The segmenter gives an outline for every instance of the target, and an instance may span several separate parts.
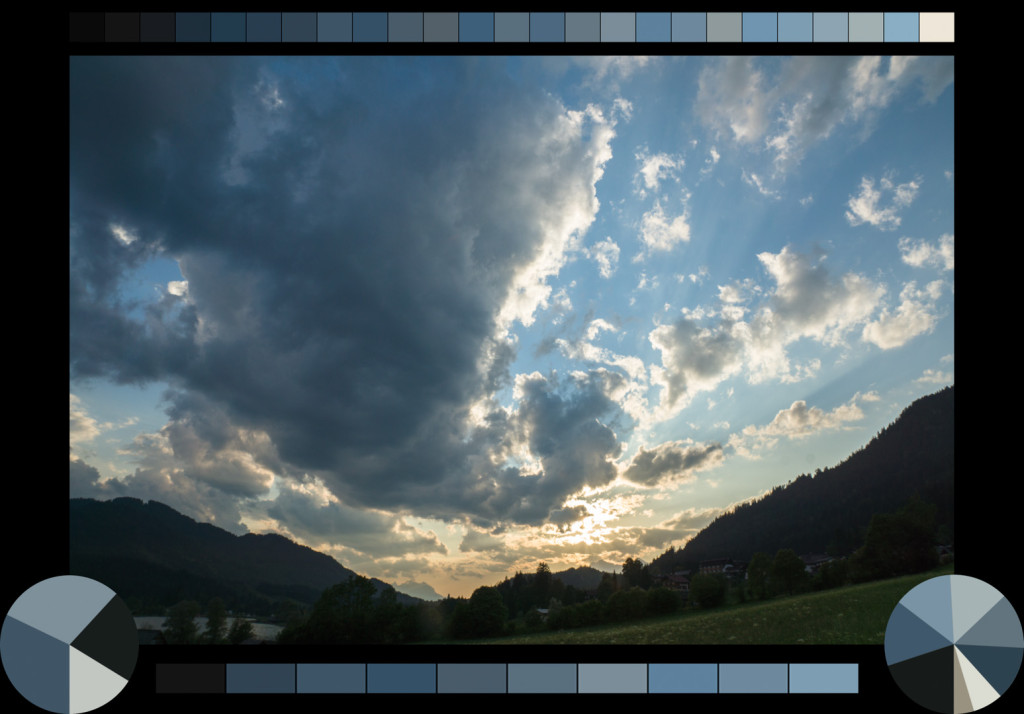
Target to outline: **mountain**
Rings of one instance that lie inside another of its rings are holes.
[[[107,501],[77,498],[69,501],[70,573],[95,578],[119,593],[134,610],[159,611],[182,600],[191,599],[205,605],[214,595],[222,598],[230,609],[259,614],[273,614],[289,604],[311,605],[327,587],[349,580],[355,574],[331,557],[276,534],[246,534],[239,537],[209,524],[199,523],[162,503],[122,497]],[[373,578],[378,591],[392,586]],[[419,602],[414,598],[398,593],[401,602]]]
[[[700,561],[721,558],[748,560],[758,550],[772,556],[780,549],[790,548],[799,554],[831,551],[845,556],[861,545],[873,515],[895,512],[914,496],[937,507],[937,524],[952,540],[953,526],[954,430],[954,387],[950,387],[915,401],[864,447],[834,467],[799,476],[752,503],[744,504],[716,519],[679,550],[666,552],[652,562],[652,570],[666,572],[696,566]]]

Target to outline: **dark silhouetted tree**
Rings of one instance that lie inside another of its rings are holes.
[[[480,587],[473,593],[468,602],[459,605],[453,614],[452,627],[452,636],[458,639],[493,637],[500,636],[504,630],[508,613],[500,594],[495,587]]]
[[[223,600],[218,597],[213,597],[207,605],[207,625],[206,630],[203,634],[202,641],[209,644],[220,644],[224,642],[227,630],[227,618],[225,605]]]
[[[772,591],[781,594],[793,594],[803,590],[808,581],[808,576],[806,572],[804,563],[792,549],[780,549],[771,565],[770,580]]]
[[[726,589],[725,585],[720,578],[709,574],[698,574],[692,579],[690,587],[690,596],[697,606],[703,609],[715,608],[724,602]]]
[[[771,568],[771,561],[765,553],[761,552],[756,552],[748,564],[746,577],[751,596],[756,599],[765,599],[768,595],[768,579]]]
[[[194,619],[199,615],[200,607],[197,602],[191,600],[182,601],[171,607],[165,620],[163,633],[164,639],[168,644],[195,644],[198,639],[198,628]]]
[[[227,635],[227,641],[231,644],[240,644],[246,640],[252,638],[254,634],[252,623],[248,620],[242,617],[236,617],[233,621]]]
[[[852,577],[858,581],[892,577],[897,575],[921,572],[937,566],[938,558],[934,545],[936,507],[914,498],[896,513],[880,514],[873,517],[863,546],[852,559]]]

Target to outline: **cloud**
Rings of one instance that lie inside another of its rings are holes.
[[[884,230],[893,230],[901,224],[901,218],[897,215],[898,211],[910,205],[916,196],[920,186],[920,179],[897,185],[888,177],[883,177],[880,181],[880,189],[875,189],[873,179],[862,177],[860,192],[857,196],[851,196],[848,203],[849,210],[844,213],[851,227],[866,223]],[[882,201],[883,193],[891,194],[888,206],[883,208],[879,205]]]
[[[681,156],[664,153],[650,155],[645,147],[635,155],[636,160],[640,163],[640,167],[634,177],[634,182],[637,186],[637,191],[641,198],[645,198],[647,190],[657,191],[662,180],[669,178],[679,180],[678,173],[686,164]]]
[[[81,400],[73,394],[69,394],[70,444],[73,451],[76,444],[83,444],[91,441],[101,433],[102,427],[94,418],[90,416],[82,405]]]
[[[662,353],[662,367],[652,367],[652,383],[663,387],[657,418],[664,419],[674,415],[687,406],[696,394],[712,390],[728,378],[743,374],[751,384],[776,379],[795,381],[814,374],[821,365],[817,359],[793,366],[786,351],[789,344],[802,338],[809,338],[827,346],[839,346],[857,326],[866,323],[881,301],[886,289],[855,273],[847,273],[836,278],[828,274],[822,254],[816,257],[798,253],[787,247],[778,253],[762,252],[758,258],[775,284],[760,303],[749,308],[750,319],[742,319],[749,311],[741,303],[746,296],[763,292],[751,283],[720,287],[719,295],[722,306],[719,312],[696,310],[670,324],[659,325],[648,335],[652,346]],[[702,318],[720,315],[719,321],[704,325]]]
[[[861,420],[865,415],[853,400],[828,412],[816,407],[809,407],[803,399],[792,403],[790,407],[779,411],[769,424],[759,427],[751,425],[746,427],[738,434],[731,435],[728,444],[738,455],[754,459],[759,458],[758,452],[774,448],[780,439],[803,439],[820,432],[839,429],[847,422]]]
[[[809,337],[830,345],[838,344],[850,329],[867,319],[877,306],[884,292],[884,288],[855,273],[847,273],[837,279],[830,277],[824,264],[824,254],[815,258],[794,252],[787,245],[778,255],[765,251],[757,256],[776,284],[768,304],[758,315],[759,330],[779,330],[781,340],[787,343],[801,337]]]
[[[617,328],[605,320],[600,318],[595,319],[590,321],[587,330],[586,336],[588,340],[593,340],[603,331],[617,332]]]
[[[388,558],[448,552],[435,536],[406,525],[399,517],[385,512],[350,507],[331,495],[322,482],[314,481],[292,482],[286,485],[275,499],[253,504],[252,509],[263,513],[294,538],[317,549],[353,551],[374,558]]]
[[[748,143],[761,137],[768,128],[770,121],[768,115],[772,101],[771,95],[762,89],[764,78],[763,72],[755,68],[754,59],[747,57],[730,57],[705,67],[699,77],[696,111],[705,123],[722,131],[728,131],[737,142]]]
[[[648,487],[696,479],[696,472],[717,466],[723,462],[722,448],[720,444],[697,445],[674,441],[661,444],[650,450],[641,447],[623,473],[624,478],[636,484]]]
[[[923,101],[934,102],[953,80],[953,59],[949,57],[807,57],[783,59],[760,59],[752,57],[723,58],[708,64],[700,74],[696,110],[703,122],[717,132],[753,149],[764,149],[772,154],[776,172],[784,172],[799,162],[813,146],[830,137],[840,126],[861,127],[863,136],[869,134],[875,118],[899,96],[916,86]]]
[[[748,173],[745,169],[742,173],[742,180],[749,185],[757,189],[759,193],[767,197],[777,199],[780,197],[778,191],[768,188],[763,180],[755,173]]]
[[[572,490],[612,479],[619,446],[611,430],[596,423],[592,405],[610,406],[596,384],[559,396],[549,383],[530,383],[519,412],[509,416],[492,409],[469,411],[511,380],[508,368],[516,352],[509,330],[561,299],[549,283],[580,245],[599,207],[595,187],[610,156],[615,121],[596,105],[570,109],[541,90],[513,86],[503,71],[476,72],[480,62],[500,70],[500,61],[432,58],[308,58],[270,62],[241,57],[80,57],[71,66],[70,368],[72,381],[96,376],[122,383],[170,383],[170,420],[164,430],[129,447],[140,466],[124,483],[195,515],[206,510],[238,527],[240,512],[226,503],[270,495],[271,489],[313,473],[346,506],[451,518],[543,521]],[[549,420],[565,450],[542,454],[543,473],[504,471],[489,461],[513,431]],[[188,299],[129,305],[119,291],[146,261],[157,256],[178,261]],[[430,93],[405,80],[419,73],[431,79]],[[127,244],[110,231],[113,223],[136,238]],[[606,72],[626,73],[635,63],[609,63]],[[320,80],[331,82],[334,92],[320,92]]]
[[[104,490],[98,470],[79,459],[72,458],[69,462],[69,486],[70,498],[96,498]]]
[[[954,381],[954,376],[952,372],[943,372],[939,370],[925,369],[921,377],[914,381],[926,384],[952,384]]]
[[[590,249],[584,249],[584,254],[589,258],[593,259],[598,265],[601,277],[606,278],[610,278],[615,272],[617,268],[620,252],[619,246],[608,236],[605,240],[597,242]]]
[[[901,346],[916,336],[930,332],[937,322],[936,303],[944,288],[941,281],[933,281],[922,290],[918,290],[915,282],[908,282],[900,293],[900,303],[894,313],[884,308],[878,319],[865,325],[863,332],[863,339],[874,344],[883,349],[892,349]]]
[[[696,393],[710,390],[729,377],[739,373],[744,363],[744,336],[737,323],[725,321],[711,328],[703,327],[696,322],[683,317],[670,325],[657,326],[649,335],[651,345],[662,353],[662,367],[652,369],[652,382],[665,389],[661,402],[669,410],[666,415],[676,412],[688,404]]]
[[[675,531],[684,531],[694,534],[700,531],[728,509],[709,507],[702,508],[692,507],[675,514],[662,525]]]
[[[460,544],[459,549],[462,552],[501,552],[506,548],[504,539],[473,529],[469,529]]]
[[[684,209],[683,213],[674,217],[667,216],[662,206],[661,201],[657,200],[652,209],[644,213],[641,220],[641,226],[640,239],[648,251],[667,251],[671,250],[680,243],[690,242],[690,235],[689,216],[688,211]]]
[[[938,245],[932,244],[924,240],[915,241],[908,237],[901,238],[898,245],[903,262],[914,267],[932,267],[947,271],[954,269],[954,234],[945,234],[940,237]]]
[[[620,81],[628,79],[634,74],[648,65],[654,58],[646,56],[631,56],[627,55],[615,56],[583,56],[569,58],[572,63],[590,71],[583,82],[587,86],[597,86],[603,83],[608,85],[610,89],[617,91]]]

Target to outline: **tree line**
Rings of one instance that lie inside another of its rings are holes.
[[[753,600],[762,600],[927,570],[938,564],[935,542],[935,506],[914,498],[897,512],[874,515],[862,546],[850,557],[827,562],[813,574],[807,573],[803,560],[790,548],[780,548],[773,557],[756,551],[741,576],[699,573],[690,578],[687,594],[658,584],[663,573],[655,566],[630,557],[622,564],[621,573],[602,573],[596,588],[582,589],[555,578],[548,564],[541,562],[533,573],[519,572],[496,585],[477,588],[469,598],[452,598],[410,605],[399,602],[393,587],[378,591],[370,580],[360,575],[326,589],[310,609],[295,608],[277,641],[286,644],[379,644],[472,639],[626,622],[676,613],[684,609],[706,609]],[[169,610],[164,638],[167,643],[238,643],[251,636],[251,624],[239,617],[228,629],[223,601],[215,597],[207,607],[208,629],[200,634],[194,621],[201,608],[193,601],[182,602]]]

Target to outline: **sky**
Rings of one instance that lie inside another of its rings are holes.
[[[69,321],[70,496],[154,500],[234,533],[277,532],[419,597],[461,596],[546,561],[554,571],[586,564],[606,570],[680,546],[716,517],[805,473],[835,465],[863,446],[915,399],[954,383],[954,93],[952,57],[72,57],[70,61]]]

